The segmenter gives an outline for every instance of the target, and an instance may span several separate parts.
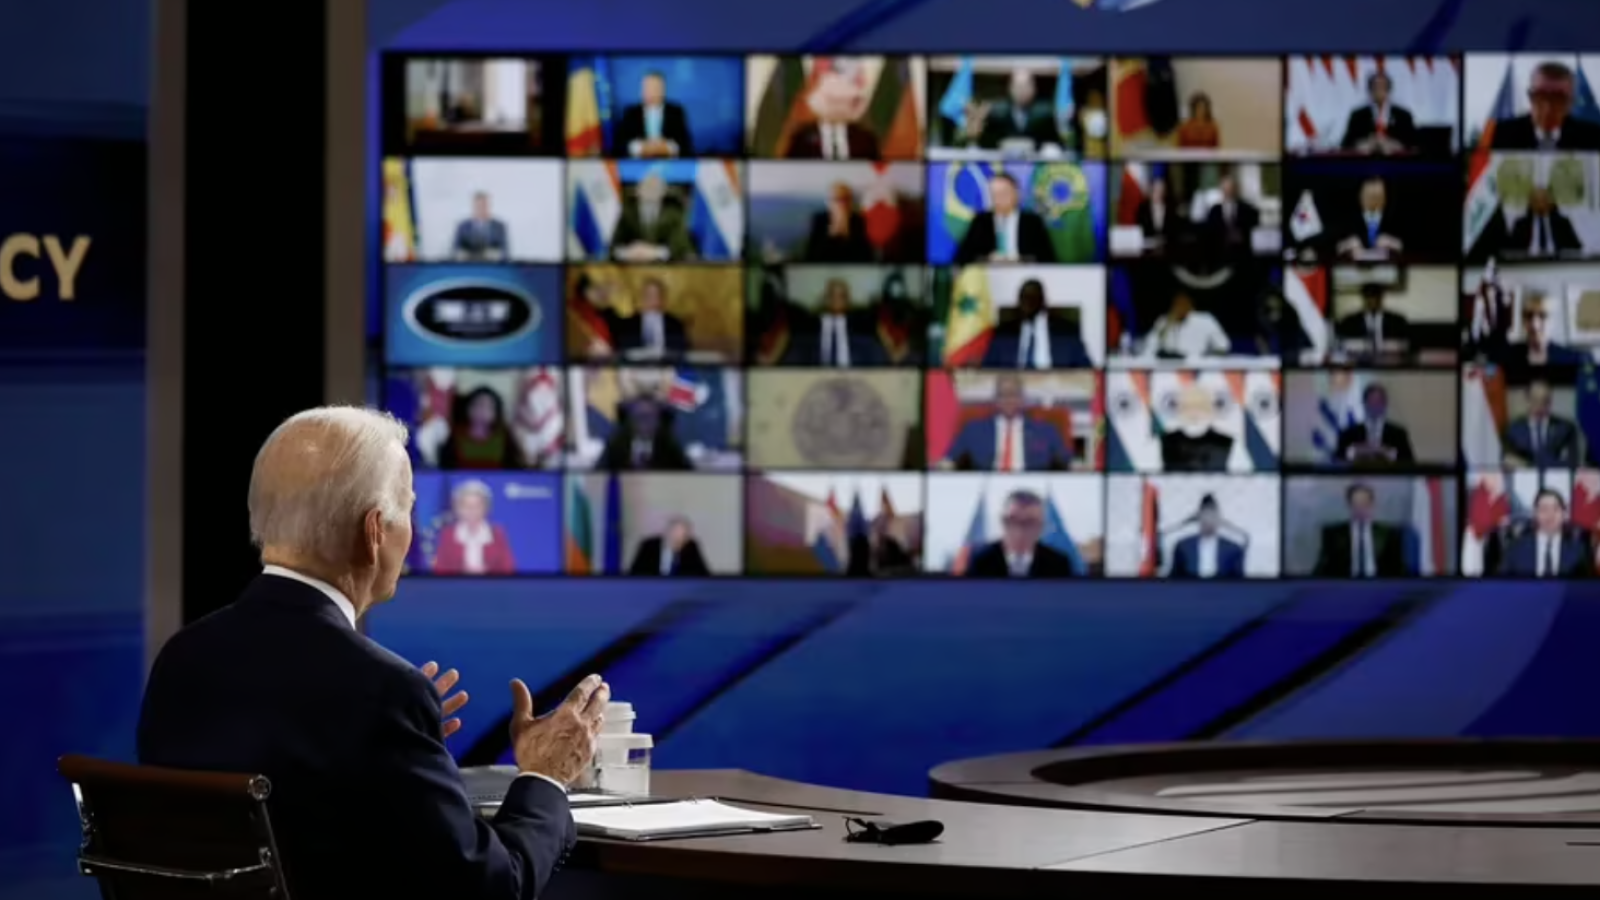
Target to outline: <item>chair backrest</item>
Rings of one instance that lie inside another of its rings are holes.
[[[226,897],[289,900],[266,806],[272,788],[268,779],[259,775],[195,772],[115,763],[79,756],[61,757],[57,770],[72,786],[83,832],[79,860],[81,872],[98,880],[105,900],[181,900],[192,897]]]

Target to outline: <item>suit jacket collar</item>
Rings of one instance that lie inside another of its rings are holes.
[[[354,626],[343,611],[317,587],[301,581],[263,573],[252,581],[239,600],[248,603],[265,603],[311,616],[342,628],[351,630]]]

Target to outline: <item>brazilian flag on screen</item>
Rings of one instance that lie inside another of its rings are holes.
[[[1028,206],[1043,217],[1052,239],[1056,261],[1060,263],[1081,263],[1094,261],[1098,256],[1091,178],[1080,165],[1068,163],[1042,163],[1034,166],[1028,188]]]

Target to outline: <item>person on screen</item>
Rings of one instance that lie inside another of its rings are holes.
[[[1177,128],[1177,143],[1180,148],[1203,149],[1215,149],[1221,146],[1220,128],[1214,117],[1212,101],[1208,95],[1199,91],[1189,98],[1189,116]]]
[[[956,251],[956,262],[963,265],[981,262],[1015,262],[1056,263],[1054,246],[1044,220],[1039,214],[1022,208],[1019,183],[1007,172],[995,172],[989,181],[990,209],[975,214],[969,223]]]
[[[666,99],[666,78],[661,72],[648,72],[641,81],[640,102],[625,107],[613,133],[612,156],[651,159],[693,157],[694,148],[686,112],[681,104]]]
[[[1527,413],[1509,421],[1501,438],[1505,464],[1509,466],[1541,468],[1560,467],[1575,467],[1578,461],[1579,433],[1576,424],[1571,420],[1552,414],[1553,391],[1550,383],[1542,379],[1530,382],[1526,390]]]
[[[686,516],[673,517],[662,534],[646,538],[641,541],[629,568],[629,574],[635,576],[708,577],[710,573],[693,532],[692,524]]]
[[[608,471],[690,471],[693,467],[686,452],[672,432],[672,413],[652,397],[639,397],[621,406],[617,423],[601,454],[596,467]]]
[[[1587,577],[1593,573],[1594,563],[1590,543],[1581,533],[1568,527],[1567,502],[1557,491],[1546,489],[1538,491],[1534,503],[1534,529],[1518,536],[1511,541],[1501,562],[1499,574],[1516,577],[1557,578]]]
[[[1049,146],[1059,146],[1061,138],[1053,105],[1039,101],[1035,77],[1030,71],[1018,68],[1011,73],[1007,99],[992,103],[976,103],[967,112],[968,140],[985,150],[999,150],[1006,142],[1031,141],[1035,152]],[[1062,77],[1070,78],[1070,73],[1063,73]]]
[[[1222,174],[1218,184],[1219,200],[1207,212],[1204,222],[1205,238],[1212,247],[1222,253],[1248,253],[1251,249],[1252,236],[1261,223],[1260,210],[1255,205],[1240,197],[1237,177],[1234,172],[1228,171]]]
[[[450,514],[446,523],[439,529],[429,571],[438,575],[508,575],[516,573],[516,564],[510,543],[503,526],[489,520],[493,499],[491,489],[483,481],[471,480],[459,484],[452,490]]]
[[[1071,558],[1041,542],[1045,523],[1045,503],[1040,495],[1031,491],[1020,490],[1011,493],[1004,502],[1001,515],[1002,538],[985,546],[975,553],[965,575],[976,578],[1070,578],[1075,574]]]
[[[1340,318],[1335,324],[1335,335],[1349,354],[1350,344],[1358,348],[1353,355],[1362,362],[1377,362],[1386,355],[1406,354],[1410,347],[1410,322],[1404,315],[1385,309],[1386,292],[1383,286],[1375,283],[1368,283],[1361,286],[1363,309]]]
[[[846,577],[861,577],[892,576],[915,573],[916,562],[901,543],[891,532],[892,519],[881,513],[873,519],[865,533],[851,536],[848,543],[848,560],[846,568]]]
[[[874,248],[868,237],[865,215],[857,208],[853,190],[845,182],[837,182],[831,187],[826,209],[813,215],[804,253],[804,261],[812,263],[871,263],[875,257]]]
[[[639,288],[636,312],[631,316],[618,316],[610,308],[600,308],[610,327],[614,348],[617,354],[630,361],[645,360],[656,361],[681,359],[689,349],[687,330],[681,318],[667,311],[667,287],[662,280],[653,277],[644,279]]]
[[[1480,284],[1472,299],[1467,336],[1467,349],[1469,357],[1496,362],[1507,362],[1512,356],[1509,340],[1516,318],[1516,295],[1499,281],[1497,262],[1492,258],[1487,261]]]
[[[1216,431],[1217,399],[1213,389],[1191,379],[1179,391],[1173,402],[1177,409],[1178,427],[1165,433],[1160,438],[1164,473],[1219,473],[1226,472],[1236,439]]]
[[[616,260],[626,262],[675,262],[693,260],[697,254],[681,202],[669,189],[664,177],[658,172],[651,172],[637,183],[630,199],[626,201],[612,235],[612,255]]]
[[[1374,520],[1376,509],[1376,493],[1370,485],[1357,482],[1346,489],[1346,501],[1349,515],[1347,520],[1324,526],[1321,533],[1318,557],[1313,574],[1318,577],[1339,579],[1348,578],[1403,577],[1407,574],[1403,532],[1395,526]]]
[[[1352,111],[1347,120],[1341,147],[1346,152],[1370,155],[1388,155],[1408,153],[1417,146],[1417,129],[1410,111],[1392,102],[1393,83],[1391,77],[1382,72],[1374,72],[1367,79],[1368,103]]]
[[[1522,304],[1522,317],[1524,337],[1524,345],[1511,351],[1512,364],[1534,368],[1550,366],[1561,367],[1576,367],[1583,363],[1587,355],[1580,350],[1552,341],[1550,335],[1551,303],[1545,295],[1530,291]]]
[[[487,192],[479,191],[472,196],[472,212],[470,217],[458,223],[453,243],[452,255],[455,260],[461,262],[496,262],[505,260],[508,256],[508,237],[505,223],[492,215],[490,198]]]
[[[1539,64],[1532,73],[1527,93],[1530,113],[1498,121],[1494,125],[1492,148],[1497,150],[1550,151],[1560,150],[1591,151],[1600,150],[1600,125],[1571,116],[1577,92],[1577,75],[1567,64],[1552,61]]]
[[[1218,320],[1210,313],[1197,310],[1189,294],[1181,288],[1174,296],[1167,312],[1157,319],[1143,340],[1140,357],[1146,361],[1163,360],[1194,360],[1206,357],[1226,356],[1232,352],[1232,342]]]
[[[1402,466],[1413,465],[1415,460],[1408,430],[1388,419],[1388,393],[1383,385],[1375,383],[1367,385],[1362,394],[1364,421],[1345,428],[1338,434],[1335,457],[1354,466],[1367,467]]]
[[[1404,253],[1404,243],[1397,234],[1396,217],[1387,207],[1387,188],[1383,178],[1374,176],[1367,179],[1361,184],[1358,197],[1358,209],[1342,232],[1344,236],[1335,246],[1336,254],[1346,258],[1369,260],[1389,259]]]
[[[1172,202],[1172,190],[1168,180],[1163,174],[1151,178],[1146,197],[1140,201],[1135,214],[1135,222],[1146,239],[1160,239],[1170,246],[1181,234],[1185,221]]]
[[[853,308],[849,283],[840,277],[828,281],[814,324],[797,335],[796,357],[805,364],[834,368],[848,368],[881,364],[884,359],[883,344],[876,332],[876,317],[866,310]]]
[[[981,364],[984,368],[1011,368],[1041,370],[1077,368],[1089,368],[1093,365],[1079,331],[1068,324],[1052,320],[1042,281],[1030,278],[1019,287],[1014,317],[1004,316],[995,327]]]
[[[1027,418],[1024,382],[1020,375],[1002,374],[995,379],[994,414],[967,422],[959,431],[939,465],[943,469],[1009,472],[1063,470],[1070,468],[1073,453],[1057,429],[1045,422]]]
[[[1508,230],[1506,244],[1508,252],[1523,254],[1535,258],[1547,258],[1569,253],[1581,252],[1584,248],[1572,222],[1557,206],[1547,186],[1536,186],[1530,191],[1527,210]]]
[[[1245,574],[1245,550],[1243,546],[1220,535],[1221,519],[1219,503],[1213,495],[1207,494],[1202,497],[1194,519],[1198,526],[1198,534],[1184,537],[1175,543],[1167,578],[1176,579],[1244,578]]]
[[[498,393],[486,387],[480,387],[454,400],[449,436],[439,447],[437,459],[438,468],[445,470],[497,470],[525,468],[525,462],[518,443],[508,424],[503,401]]]
[[[818,80],[806,102],[816,120],[799,127],[791,134],[784,156],[789,159],[876,160],[881,155],[877,135],[857,122],[866,111],[868,101],[858,62],[835,57],[831,62],[832,68]]]

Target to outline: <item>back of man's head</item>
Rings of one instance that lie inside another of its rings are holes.
[[[409,486],[403,481],[407,428],[390,414],[354,407],[323,407],[299,413],[285,421],[266,439],[253,465],[248,500],[252,538],[259,548],[289,559],[338,566],[351,561],[363,520],[373,510],[379,511],[386,525],[402,521],[408,516]]]

